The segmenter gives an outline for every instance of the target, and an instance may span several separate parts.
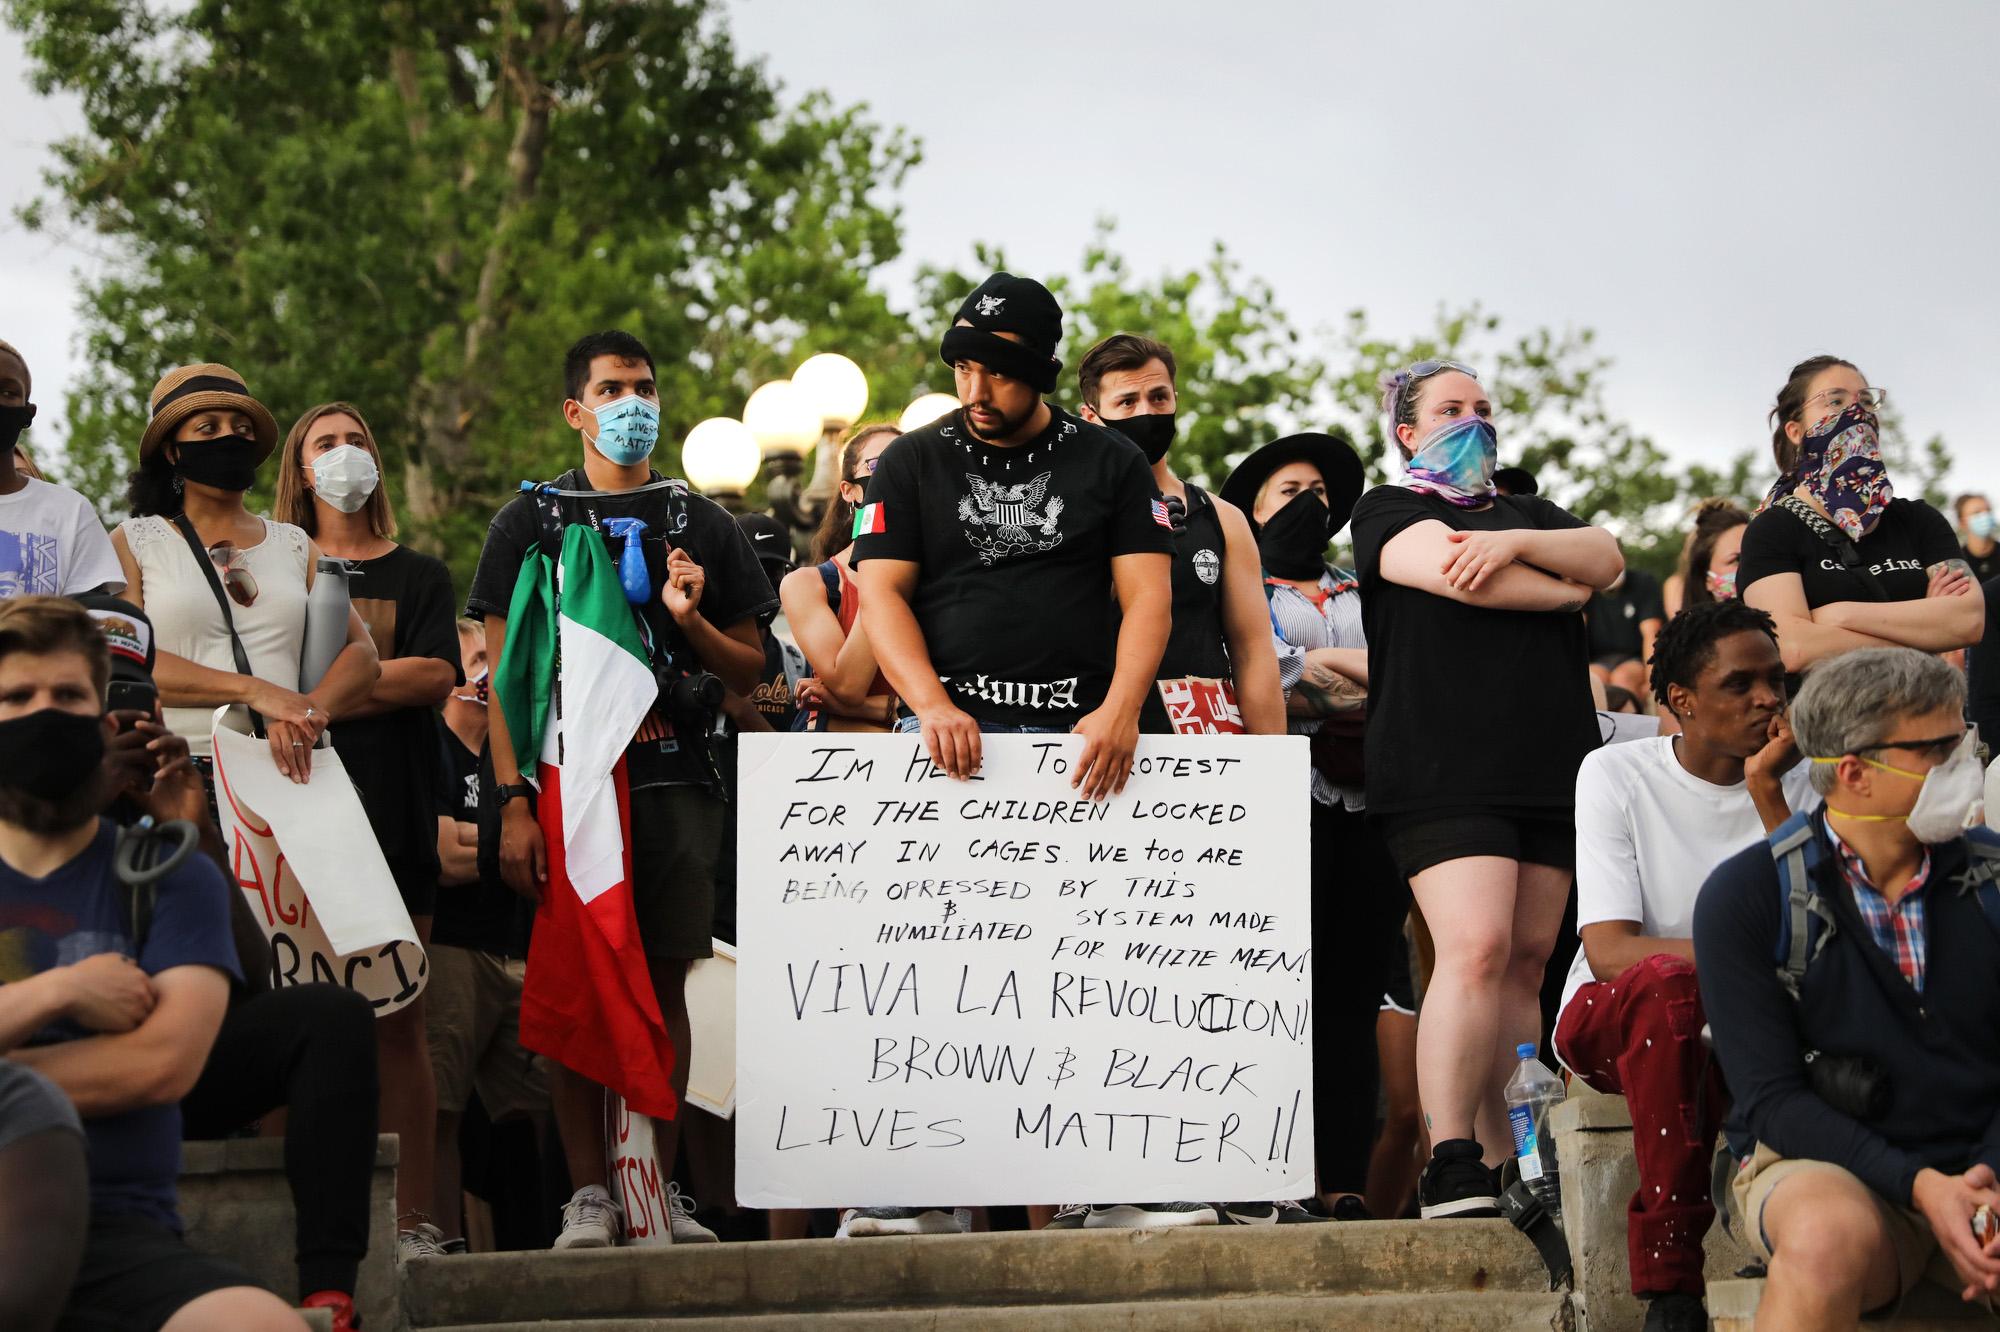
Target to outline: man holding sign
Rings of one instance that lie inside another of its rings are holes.
[[[881,456],[857,518],[854,563],[863,580],[863,622],[885,675],[912,710],[933,762],[955,777],[969,777],[981,766],[981,732],[1074,732],[1086,738],[1071,784],[1099,799],[1121,791],[1131,770],[1140,713],[1166,644],[1171,614],[1172,521],[1141,451],[1127,438],[1045,403],[1060,373],[1061,308],[1040,282],[996,272],[965,300],[941,343],[940,357],[953,368],[961,410],[901,437]]]

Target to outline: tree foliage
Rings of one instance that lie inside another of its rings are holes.
[[[785,110],[759,67],[741,57],[704,0],[391,0],[381,7],[334,0],[202,0],[172,9],[134,0],[8,0],[9,18],[25,34],[39,89],[79,94],[87,130],[58,148],[54,206],[29,210],[31,225],[79,227],[104,238],[116,258],[83,298],[90,377],[69,403],[69,475],[95,496],[113,496],[143,423],[147,391],[167,367],[207,359],[233,364],[284,424],[320,400],[352,399],[372,418],[412,536],[467,572],[491,512],[522,477],[545,477],[574,461],[575,441],[560,423],[562,352],[580,332],[620,325],[645,338],[658,361],[667,441],[707,415],[734,414],[752,386],[830,341],[883,349],[891,363],[876,371],[915,382],[905,327],[871,279],[901,246],[893,194],[918,153],[909,139],[816,96]]]

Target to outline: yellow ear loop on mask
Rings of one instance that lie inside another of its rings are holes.
[[[1825,806],[1827,815],[1849,821],[1872,822],[1907,821],[1909,815],[1875,815],[1853,814],[1838,810],[1829,804]],[[1863,763],[1921,782],[1927,774],[1915,773],[1855,754]],[[1833,757],[1812,757],[1811,762],[1818,764],[1837,764],[1844,755]]]

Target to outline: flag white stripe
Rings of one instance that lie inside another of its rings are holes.
[[[561,714],[561,795],[567,875],[582,901],[587,904],[623,879],[623,830],[618,819],[613,769],[655,700],[657,685],[649,665],[607,636],[565,614],[559,619]]]

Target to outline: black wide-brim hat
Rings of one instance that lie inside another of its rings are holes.
[[[1246,456],[1220,485],[1219,497],[1237,506],[1250,518],[1258,492],[1269,477],[1280,468],[1295,461],[1309,461],[1320,473],[1326,486],[1330,515],[1329,534],[1336,533],[1348,523],[1353,508],[1365,486],[1365,471],[1358,455],[1343,432],[1337,434],[1303,433],[1286,436],[1263,446]]]

